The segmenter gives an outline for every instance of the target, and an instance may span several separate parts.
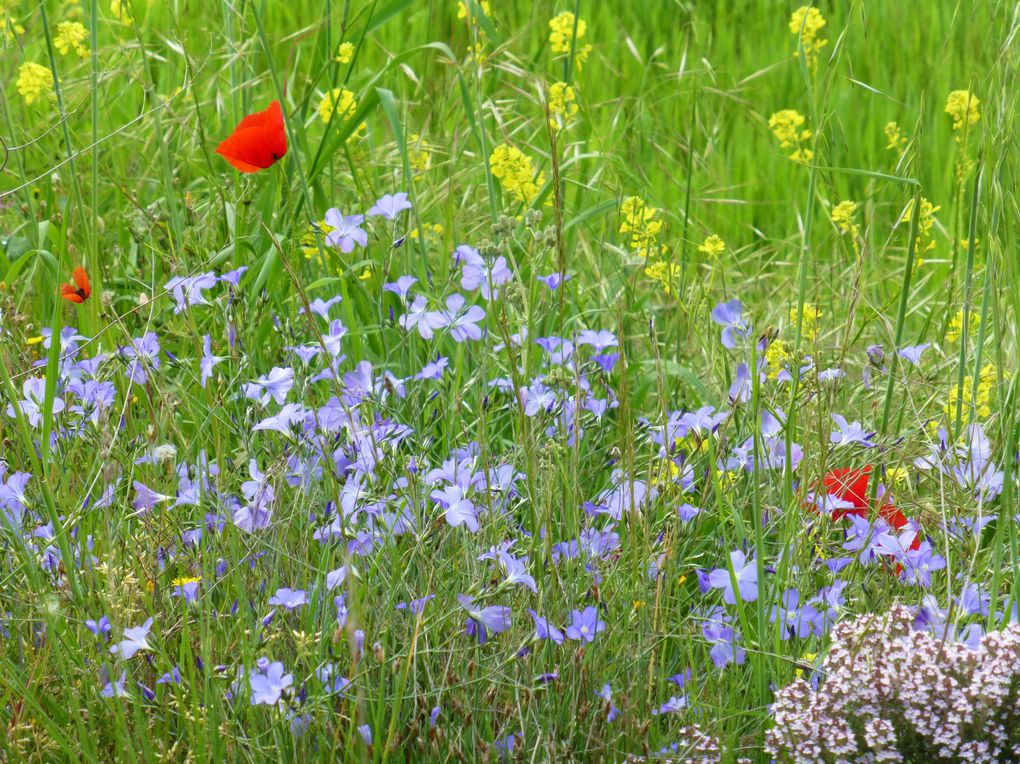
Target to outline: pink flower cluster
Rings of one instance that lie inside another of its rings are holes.
[[[988,762],[1020,761],[1020,625],[1012,624],[1004,630],[986,634],[975,648],[914,629],[915,616],[910,609],[898,605],[885,615],[865,615],[834,627],[832,645],[823,665],[824,680],[816,690],[802,678],[778,691],[772,710],[774,725],[767,735],[767,751],[777,759],[807,764],[813,762],[944,762],[965,761]]]

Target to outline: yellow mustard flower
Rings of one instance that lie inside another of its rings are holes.
[[[652,207],[639,197],[633,196],[625,198],[622,202],[620,209],[621,223],[618,229],[620,233],[630,233],[630,248],[640,257],[647,259],[661,253],[662,249],[658,246],[658,238],[662,230],[663,222],[657,218],[658,210]]]
[[[566,125],[578,112],[579,107],[576,102],[576,95],[574,89],[568,84],[564,82],[558,82],[549,87],[548,102],[550,117],[550,126],[555,130],[563,129]]]
[[[644,269],[644,273],[647,277],[660,284],[665,295],[671,295],[676,293],[677,289],[676,285],[679,279],[681,269],[678,263],[663,261],[657,261],[650,264]]]
[[[817,8],[809,6],[802,6],[793,12],[790,18],[789,27],[791,34],[798,36],[800,44],[793,52],[793,56],[798,56],[802,46],[806,62],[811,69],[815,67],[818,53],[827,45],[828,40],[819,37],[819,32],[827,23]]]
[[[896,151],[898,155],[902,155],[908,141],[907,137],[903,134],[898,124],[894,121],[890,121],[884,126],[883,131],[887,142],[886,149],[892,151]]]
[[[357,110],[357,102],[352,92],[341,88],[337,88],[325,93],[318,107],[318,111],[320,118],[324,124],[329,124],[332,118],[334,124],[339,125]]]
[[[339,64],[348,64],[352,61],[355,51],[355,47],[353,43],[349,42],[343,42],[339,44],[336,52],[335,59]]]
[[[415,173],[420,174],[428,170],[431,165],[431,146],[418,134],[411,134],[408,138],[408,143],[407,147],[410,166]]]
[[[459,0],[457,7],[457,19],[466,19],[468,16],[468,8],[464,0]],[[483,13],[487,16],[491,16],[491,7],[488,0],[481,0],[478,4],[481,8]]]
[[[812,137],[812,132],[804,127],[805,117],[795,110],[786,109],[774,113],[769,117],[768,125],[774,136],[779,140],[781,149],[792,150],[788,157],[793,161],[804,164],[810,162],[813,157],[813,151],[801,145]]]
[[[515,147],[502,143],[494,149],[489,159],[492,175],[499,181],[501,186],[509,195],[526,204],[530,204],[538,194],[545,181],[544,172],[536,173],[531,158]]]
[[[65,21],[57,24],[53,40],[56,48],[63,56],[73,50],[80,58],[87,58],[90,52],[86,43],[87,31],[83,23],[71,21]]]
[[[555,55],[569,55],[573,44],[574,62],[580,71],[592,51],[592,44],[579,44],[580,40],[585,36],[587,27],[586,22],[578,17],[576,21],[576,39],[575,35],[575,18],[573,13],[565,11],[549,21],[550,32],[549,41],[551,50]]]
[[[113,18],[121,23],[129,26],[133,24],[134,20],[131,11],[129,2],[125,0],[111,0],[109,8]]]
[[[936,220],[935,215],[942,207],[933,205],[930,201],[922,197],[920,206],[915,251],[916,255],[932,250],[936,246],[932,232],[933,227]],[[899,222],[909,224],[913,215],[914,199],[910,200]]]
[[[980,119],[979,108],[980,100],[968,90],[957,90],[949,93],[945,107],[945,112],[953,118],[953,130],[961,130],[965,125],[970,126],[975,125]]]
[[[777,380],[780,373],[786,369],[792,356],[783,341],[778,339],[773,339],[768,345],[765,351],[765,357],[767,368],[767,378],[771,380]]]
[[[718,235],[712,234],[707,237],[702,244],[697,247],[698,251],[714,258],[719,256],[726,250],[726,244]]]
[[[52,95],[54,85],[53,74],[50,68],[31,62],[25,62],[19,67],[16,86],[19,93],[29,105],[40,98]]]
[[[853,250],[856,254],[860,254],[859,242],[860,228],[859,224],[855,221],[855,216],[859,207],[859,203],[849,200],[844,200],[839,203],[833,208],[830,216],[832,221],[837,227],[839,231],[850,236]]]
[[[801,320],[801,336],[808,341],[813,341],[817,335],[817,321],[822,314],[812,303],[804,303],[800,312]],[[789,312],[789,318],[791,326],[796,328],[798,320],[798,311],[796,307],[792,307]]]
[[[959,340],[963,331],[964,317],[964,313],[962,309],[951,319],[947,329],[946,340],[950,342],[955,342]],[[972,335],[976,332],[980,325],[980,314],[975,311],[971,311],[967,317],[968,329],[968,335]]]

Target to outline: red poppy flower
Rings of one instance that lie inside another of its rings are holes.
[[[233,133],[218,146],[216,152],[223,156],[230,164],[241,172],[250,173],[270,167],[287,153],[287,141],[282,110],[278,100],[274,100],[264,111],[254,113],[244,117]]]
[[[857,469],[840,468],[830,471],[823,477],[822,484],[827,494],[833,495],[846,502],[852,503],[852,507],[832,510],[832,519],[837,520],[850,514],[867,518],[869,508],[868,493],[871,465]],[[907,517],[886,497],[882,497],[877,513],[894,528],[899,530],[907,525]]]
[[[83,267],[76,267],[72,273],[72,277],[75,284],[63,283],[60,288],[60,294],[63,299],[79,304],[83,302],[91,296],[91,290],[88,276]]]

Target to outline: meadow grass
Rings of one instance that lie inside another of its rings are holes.
[[[832,623],[906,604],[946,640],[974,624],[989,632],[1017,618],[1017,318],[1020,314],[1016,6],[1006,2],[824,2],[825,27],[790,33],[796,2],[582,2],[418,2],[399,0],[1,2],[0,127],[4,156],[0,202],[0,561],[0,719],[6,760],[622,760],[630,756],[696,758],[697,727],[722,747],[721,759],[763,761],[774,691],[799,677],[820,681]],[[288,153],[269,169],[237,173],[214,150],[242,119],[277,99],[284,107]],[[339,248],[326,210],[363,215],[384,195],[404,192],[411,209],[365,222],[368,244]],[[872,470],[859,502],[879,539],[861,539],[833,501],[832,470]],[[59,297],[75,266],[88,270],[92,295],[78,306]],[[434,336],[409,319],[417,295],[436,324]],[[529,609],[567,635],[541,639]],[[988,599],[975,611],[960,602],[968,586]],[[405,298],[393,285],[401,275],[418,279]],[[551,97],[567,83],[577,108]],[[849,436],[833,414],[862,426]],[[897,351],[928,344],[916,360]]]

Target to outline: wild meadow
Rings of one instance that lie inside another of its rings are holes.
[[[503,761],[1020,762],[1020,671],[1017,340],[1020,303],[1018,116],[1020,5],[999,0],[758,2],[447,0],[0,0],[0,757],[5,761]]]

